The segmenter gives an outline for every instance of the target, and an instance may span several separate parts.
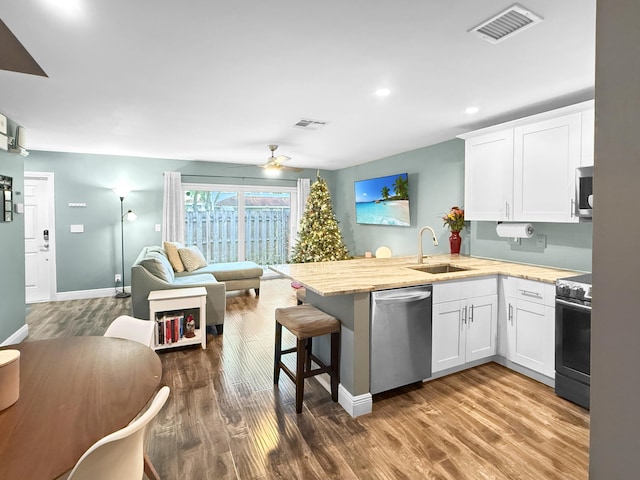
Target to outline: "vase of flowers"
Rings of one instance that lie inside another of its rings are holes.
[[[462,240],[460,236],[460,232],[464,227],[464,211],[457,206],[453,206],[448,214],[447,214],[442,217],[444,223],[443,225],[448,227],[452,233],[449,238],[450,244],[450,254],[459,254]]]

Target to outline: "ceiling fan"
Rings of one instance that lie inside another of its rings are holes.
[[[282,164],[290,159],[290,157],[282,155],[275,157],[274,154],[275,151],[278,147],[278,145],[270,145],[267,147],[271,150],[271,155],[265,164],[259,166],[268,170],[282,170],[296,172],[300,172],[304,170],[301,168],[286,166]]]

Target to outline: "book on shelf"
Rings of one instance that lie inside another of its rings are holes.
[[[177,314],[168,314],[165,313],[156,315],[156,336],[155,334],[156,345],[166,345],[178,342],[179,340],[183,338],[185,329],[184,327],[185,317],[183,313]]]

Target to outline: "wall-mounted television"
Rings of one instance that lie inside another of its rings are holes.
[[[356,223],[361,224],[402,226],[410,226],[410,216],[408,188],[408,173],[402,173],[388,176],[355,181]]]

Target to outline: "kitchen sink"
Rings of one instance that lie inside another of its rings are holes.
[[[471,270],[468,268],[455,266],[450,264],[437,264],[433,265],[419,265],[407,267],[409,268],[427,273],[433,274],[437,274],[457,272]]]

